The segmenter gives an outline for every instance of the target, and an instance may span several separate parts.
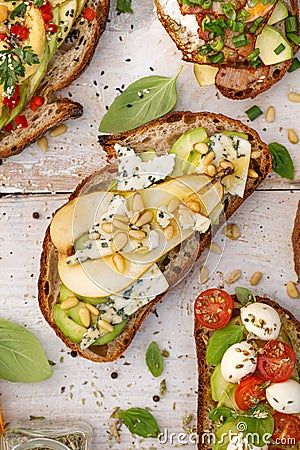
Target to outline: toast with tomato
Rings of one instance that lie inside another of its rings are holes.
[[[209,0],[155,0],[159,19],[183,55],[185,61],[200,64],[199,71],[206,80],[210,80],[207,84],[215,84],[218,90],[226,97],[233,99],[253,98],[265,91],[281,79],[290,67],[300,41],[299,34],[299,8],[297,0],[260,1],[240,0],[235,3],[230,1],[221,2]],[[215,66],[215,72],[210,68]]]
[[[39,279],[39,304],[44,317],[64,343],[84,357],[100,363],[115,360],[126,350],[145,319],[168,290],[179,282],[210,243],[211,224],[224,213],[228,219],[263,180],[271,168],[271,159],[267,148],[255,131],[240,122],[219,114],[208,113],[174,112],[132,131],[100,138],[100,143],[111,161],[108,165],[82,182],[65,205],[56,212],[44,240]],[[228,154],[224,157],[225,148]]]
[[[231,295],[221,289],[213,288],[202,292],[195,302],[195,325],[194,332],[198,364],[198,411],[197,418],[198,448],[207,450],[240,449],[255,450],[259,448],[272,450],[279,449],[300,449],[300,386],[299,382],[300,370],[300,324],[292,314],[273,300],[256,296],[246,288],[236,288],[236,295]]]
[[[18,153],[52,127],[68,119],[76,118],[82,116],[82,105],[66,98],[57,97],[55,93],[66,87],[82,73],[89,63],[94,53],[100,36],[105,29],[109,6],[108,0],[100,0],[96,2],[89,0],[35,0],[28,5],[22,1],[2,0],[0,4],[3,17],[0,36],[0,157],[7,157]]]

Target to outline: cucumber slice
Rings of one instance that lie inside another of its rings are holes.
[[[260,50],[259,56],[262,61],[264,65],[268,66],[282,62],[292,58],[293,56],[293,50],[290,44],[279,31],[272,27],[273,26],[266,25],[263,29],[261,34],[257,36],[255,47]],[[279,54],[274,51],[282,45],[283,49]]]

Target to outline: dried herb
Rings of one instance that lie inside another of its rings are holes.
[[[161,351],[159,347],[155,341],[153,341],[149,346],[146,353],[146,363],[151,373],[154,377],[156,377],[160,376],[163,370],[164,364],[162,355]]]

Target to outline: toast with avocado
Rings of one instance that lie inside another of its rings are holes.
[[[0,45],[0,157],[7,157],[18,153],[52,127],[68,119],[82,116],[82,105],[65,98],[57,97],[56,93],[67,86],[82,73],[92,58],[100,36],[105,28],[109,7],[108,0],[93,1],[89,0],[35,0],[28,6],[22,1],[1,0],[0,5],[6,20],[1,24]]]
[[[239,99],[252,98],[265,91],[282,78],[289,68],[300,43],[299,32],[299,8],[297,0],[260,1],[242,0],[235,3],[228,1],[222,2],[207,0],[155,0],[159,19],[177,46],[182,52],[184,61],[196,63],[195,74],[200,83],[205,85],[214,83],[222,95],[231,99]]]
[[[198,405],[197,422],[198,448],[202,450],[215,450],[240,449],[255,450],[259,448],[272,450],[288,448],[300,450],[300,386],[299,382],[300,370],[300,324],[292,314],[273,300],[256,296],[246,288],[236,288],[236,295],[231,295],[221,289],[213,288],[201,293],[195,303],[195,313],[194,334],[196,346],[198,366]]]
[[[143,321],[168,290],[178,283],[209,244],[212,224],[230,217],[263,180],[271,168],[271,159],[267,148],[255,131],[238,121],[219,114],[208,113],[174,112],[134,130],[116,135],[100,137],[100,143],[110,161],[106,166],[83,181],[71,196],[69,201],[56,212],[46,233],[41,258],[39,284],[39,304],[44,317],[64,343],[84,357],[100,363],[115,360],[126,350]]]

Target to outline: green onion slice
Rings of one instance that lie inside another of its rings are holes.
[[[224,41],[221,39],[217,39],[217,40],[213,42],[210,44],[212,49],[217,52],[218,52],[222,49],[224,45]]]
[[[286,32],[289,33],[296,32],[298,28],[297,24],[297,20],[296,16],[290,16],[285,19],[285,24]]]
[[[290,73],[300,68],[300,62],[298,58],[294,58],[290,67],[288,70],[289,73],[290,71]]]
[[[284,51],[285,47],[285,45],[281,43],[281,44],[277,46],[274,50],[274,52],[277,56],[278,55]]]
[[[209,62],[216,64],[221,64],[224,60],[224,53],[222,52],[220,52],[213,55],[209,55],[208,58]]]
[[[228,3],[226,4],[222,4],[221,6],[224,13],[226,17],[227,17],[232,20],[235,20],[236,18],[236,12],[232,4]]]
[[[241,34],[237,36],[234,36],[232,39],[233,45],[237,48],[244,46],[245,46],[250,43],[245,34]]]
[[[254,105],[254,106],[245,111],[245,112],[248,116],[251,121],[255,120],[258,117],[263,114],[263,112],[258,106]]]
[[[288,39],[297,45],[300,45],[300,38],[297,34],[293,33],[287,33],[287,35]]]

